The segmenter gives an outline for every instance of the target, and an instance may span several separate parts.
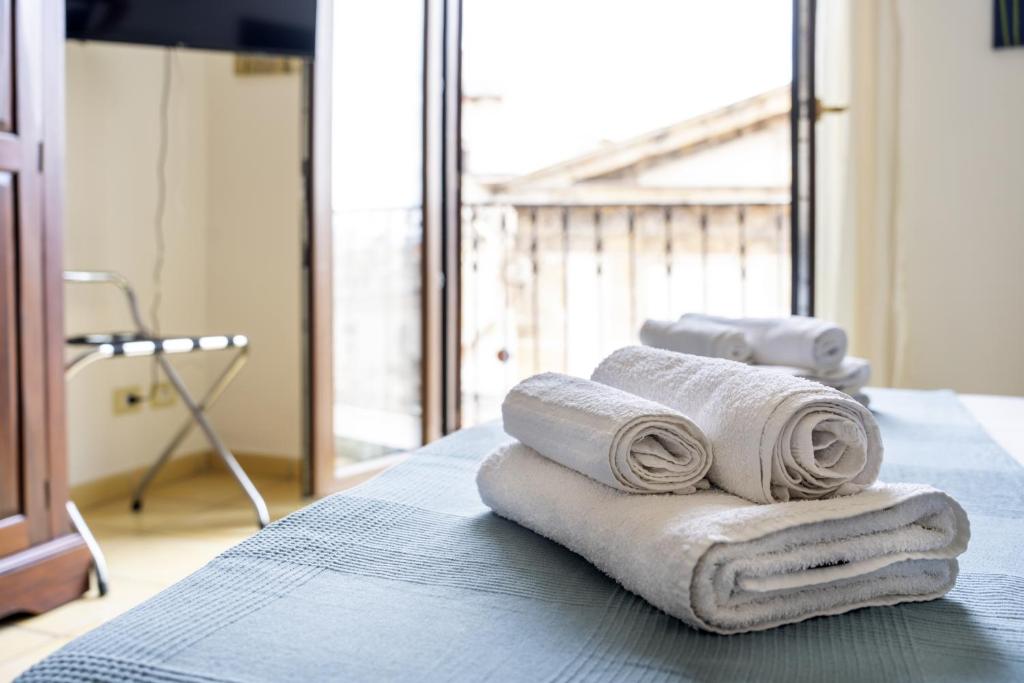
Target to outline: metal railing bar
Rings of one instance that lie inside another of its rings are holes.
[[[507,385],[509,366],[508,361],[510,354],[509,327],[510,303],[508,274],[510,261],[508,218],[508,212],[503,210],[500,220],[500,230],[502,249],[501,275],[502,279],[503,303],[502,326],[502,350],[499,359],[503,364],[504,370],[503,375]]]
[[[674,291],[673,282],[673,237],[672,233],[673,225],[673,206],[665,206],[663,216],[664,238],[665,241],[664,252],[666,276],[666,292],[667,296],[666,301],[668,309],[668,317],[674,317],[673,295]]]
[[[777,264],[778,275],[776,284],[777,286],[777,299],[782,300],[786,280],[787,280],[783,265],[787,256],[788,250],[784,240],[784,235],[783,231],[785,215],[785,207],[780,206],[776,212],[776,228]]]
[[[604,310],[605,306],[604,297],[603,261],[604,255],[602,227],[602,208],[595,208],[593,219],[594,223],[596,272],[597,286],[597,336],[599,348],[603,348],[604,316]]]
[[[478,202],[467,203],[466,206],[490,207],[494,208],[508,206],[519,209],[578,209],[582,210],[598,208],[605,209],[624,209],[633,208],[662,209],[666,208],[697,209],[708,207],[728,209],[741,207],[766,208],[785,206],[789,206],[789,199],[781,200],[733,201],[722,202],[710,201],[625,202],[619,201],[597,203],[593,202],[578,202],[568,201],[555,203],[549,202],[512,201]]]
[[[540,372],[540,332],[539,289],[539,246],[538,209],[534,208],[530,210],[532,232],[530,246],[530,251],[532,267],[532,289],[531,322],[533,337],[533,374]]]
[[[638,330],[638,317],[637,269],[636,228],[635,224],[636,210],[634,207],[627,207],[627,226],[628,236],[629,258],[630,316],[630,322],[631,330]]]
[[[702,307],[704,312],[708,312],[709,304],[709,235],[708,231],[709,218],[707,209],[705,208],[701,211],[700,220],[701,260],[702,278]]]
[[[562,371],[567,373],[569,364],[569,335],[570,329],[568,312],[569,308],[569,269],[570,231],[570,218],[571,208],[563,207],[561,212],[562,224],[562,311],[563,334],[562,355]]]
[[[473,314],[474,328],[473,343],[474,385],[472,395],[475,418],[479,419],[481,398],[480,393],[481,346],[480,341],[480,270],[479,266],[480,252],[480,243],[479,216],[477,207],[471,207],[470,216],[471,242],[472,258],[471,265],[474,288],[473,299]]]
[[[746,315],[747,307],[747,246],[746,223],[746,211],[744,207],[740,207],[737,212],[738,240],[740,279],[741,311],[742,315]]]

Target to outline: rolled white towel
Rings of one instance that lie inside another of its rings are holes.
[[[613,488],[632,493],[690,493],[709,486],[706,477],[712,461],[711,449],[704,434],[689,418],[675,410],[597,382],[555,373],[545,373],[528,378],[511,389],[503,402],[502,411],[505,431],[547,457]]]
[[[795,316],[784,318],[726,318],[696,314],[685,314],[681,320],[689,319],[712,322],[735,327],[744,331],[753,350],[752,359],[755,364],[793,366],[811,368],[820,371],[828,371],[838,367],[847,353],[848,341],[844,330],[833,323],[809,317]]]
[[[847,356],[842,362],[838,368],[828,371],[818,372],[811,369],[792,366],[762,365],[762,369],[780,372],[820,383],[856,397],[862,394],[862,389],[870,382],[871,372],[870,362],[862,358]]]
[[[878,426],[870,412],[850,397],[832,388],[791,376],[725,360],[681,354],[648,347],[633,346],[618,350],[601,362],[591,379],[677,409],[698,424],[710,440],[714,455],[708,477],[712,484],[754,502],[764,503],[854,494],[877,479],[883,452]]]
[[[640,331],[640,341],[645,345],[668,350],[703,356],[723,358],[740,362],[747,362],[752,357],[752,349],[743,330],[731,325],[726,325],[701,317],[685,316],[677,321],[646,320]]]
[[[697,628],[723,634],[761,630],[818,616],[837,614],[863,607],[929,600],[942,596],[954,585],[958,570],[957,556],[966,549],[970,525],[962,508],[949,496],[928,486],[909,484],[876,484],[858,495],[834,500],[757,505],[715,489],[688,496],[630,496],[596,484],[519,444],[507,444],[485,459],[476,477],[481,498],[493,511],[567,547],[655,606]]]

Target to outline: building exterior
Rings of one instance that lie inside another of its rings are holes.
[[[790,194],[789,87],[772,90],[713,111],[515,177],[463,177],[462,359],[463,417],[467,424],[495,416],[507,387],[533,372],[553,370],[586,376],[605,353],[634,341],[645,318],[674,318],[687,311],[708,311],[726,315],[779,314],[788,311],[789,289],[788,207]]]

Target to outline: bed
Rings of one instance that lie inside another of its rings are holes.
[[[38,681],[529,680],[661,681],[666,680],[1024,680],[1024,468],[989,436],[954,393],[875,389],[870,395],[887,445],[882,479],[927,482],[951,492],[969,512],[973,534],[956,587],[946,598],[932,602],[862,610],[752,634],[724,637],[701,633],[656,610],[565,549],[487,511],[476,494],[474,476],[478,461],[506,437],[496,423],[464,430],[425,447],[407,461],[356,489],[318,501],[274,524],[220,556],[199,571],[131,611],[72,642],[25,673],[22,681]],[[1019,439],[1024,414],[1018,407],[1002,411],[1008,440]]]

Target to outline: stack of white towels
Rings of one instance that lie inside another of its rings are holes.
[[[728,318],[690,313],[676,321],[646,320],[640,331],[640,340],[644,345],[685,353],[755,364],[767,369],[818,382],[849,394],[864,405],[868,405],[868,396],[862,392],[872,376],[870,364],[866,359],[847,355],[848,340],[845,331],[836,324],[811,317],[794,316],[786,318]]]
[[[966,549],[970,526],[963,510],[949,495],[925,485],[876,483],[883,451],[879,430],[871,413],[844,393],[818,383],[740,363],[643,347],[626,347],[603,360],[588,380],[550,373],[530,377],[512,389],[503,404],[504,429],[518,441],[500,447],[485,459],[476,478],[482,499],[492,510],[569,548],[654,605],[697,628],[724,635],[757,630],[868,606],[935,599],[952,588],[958,571],[957,556]]]

